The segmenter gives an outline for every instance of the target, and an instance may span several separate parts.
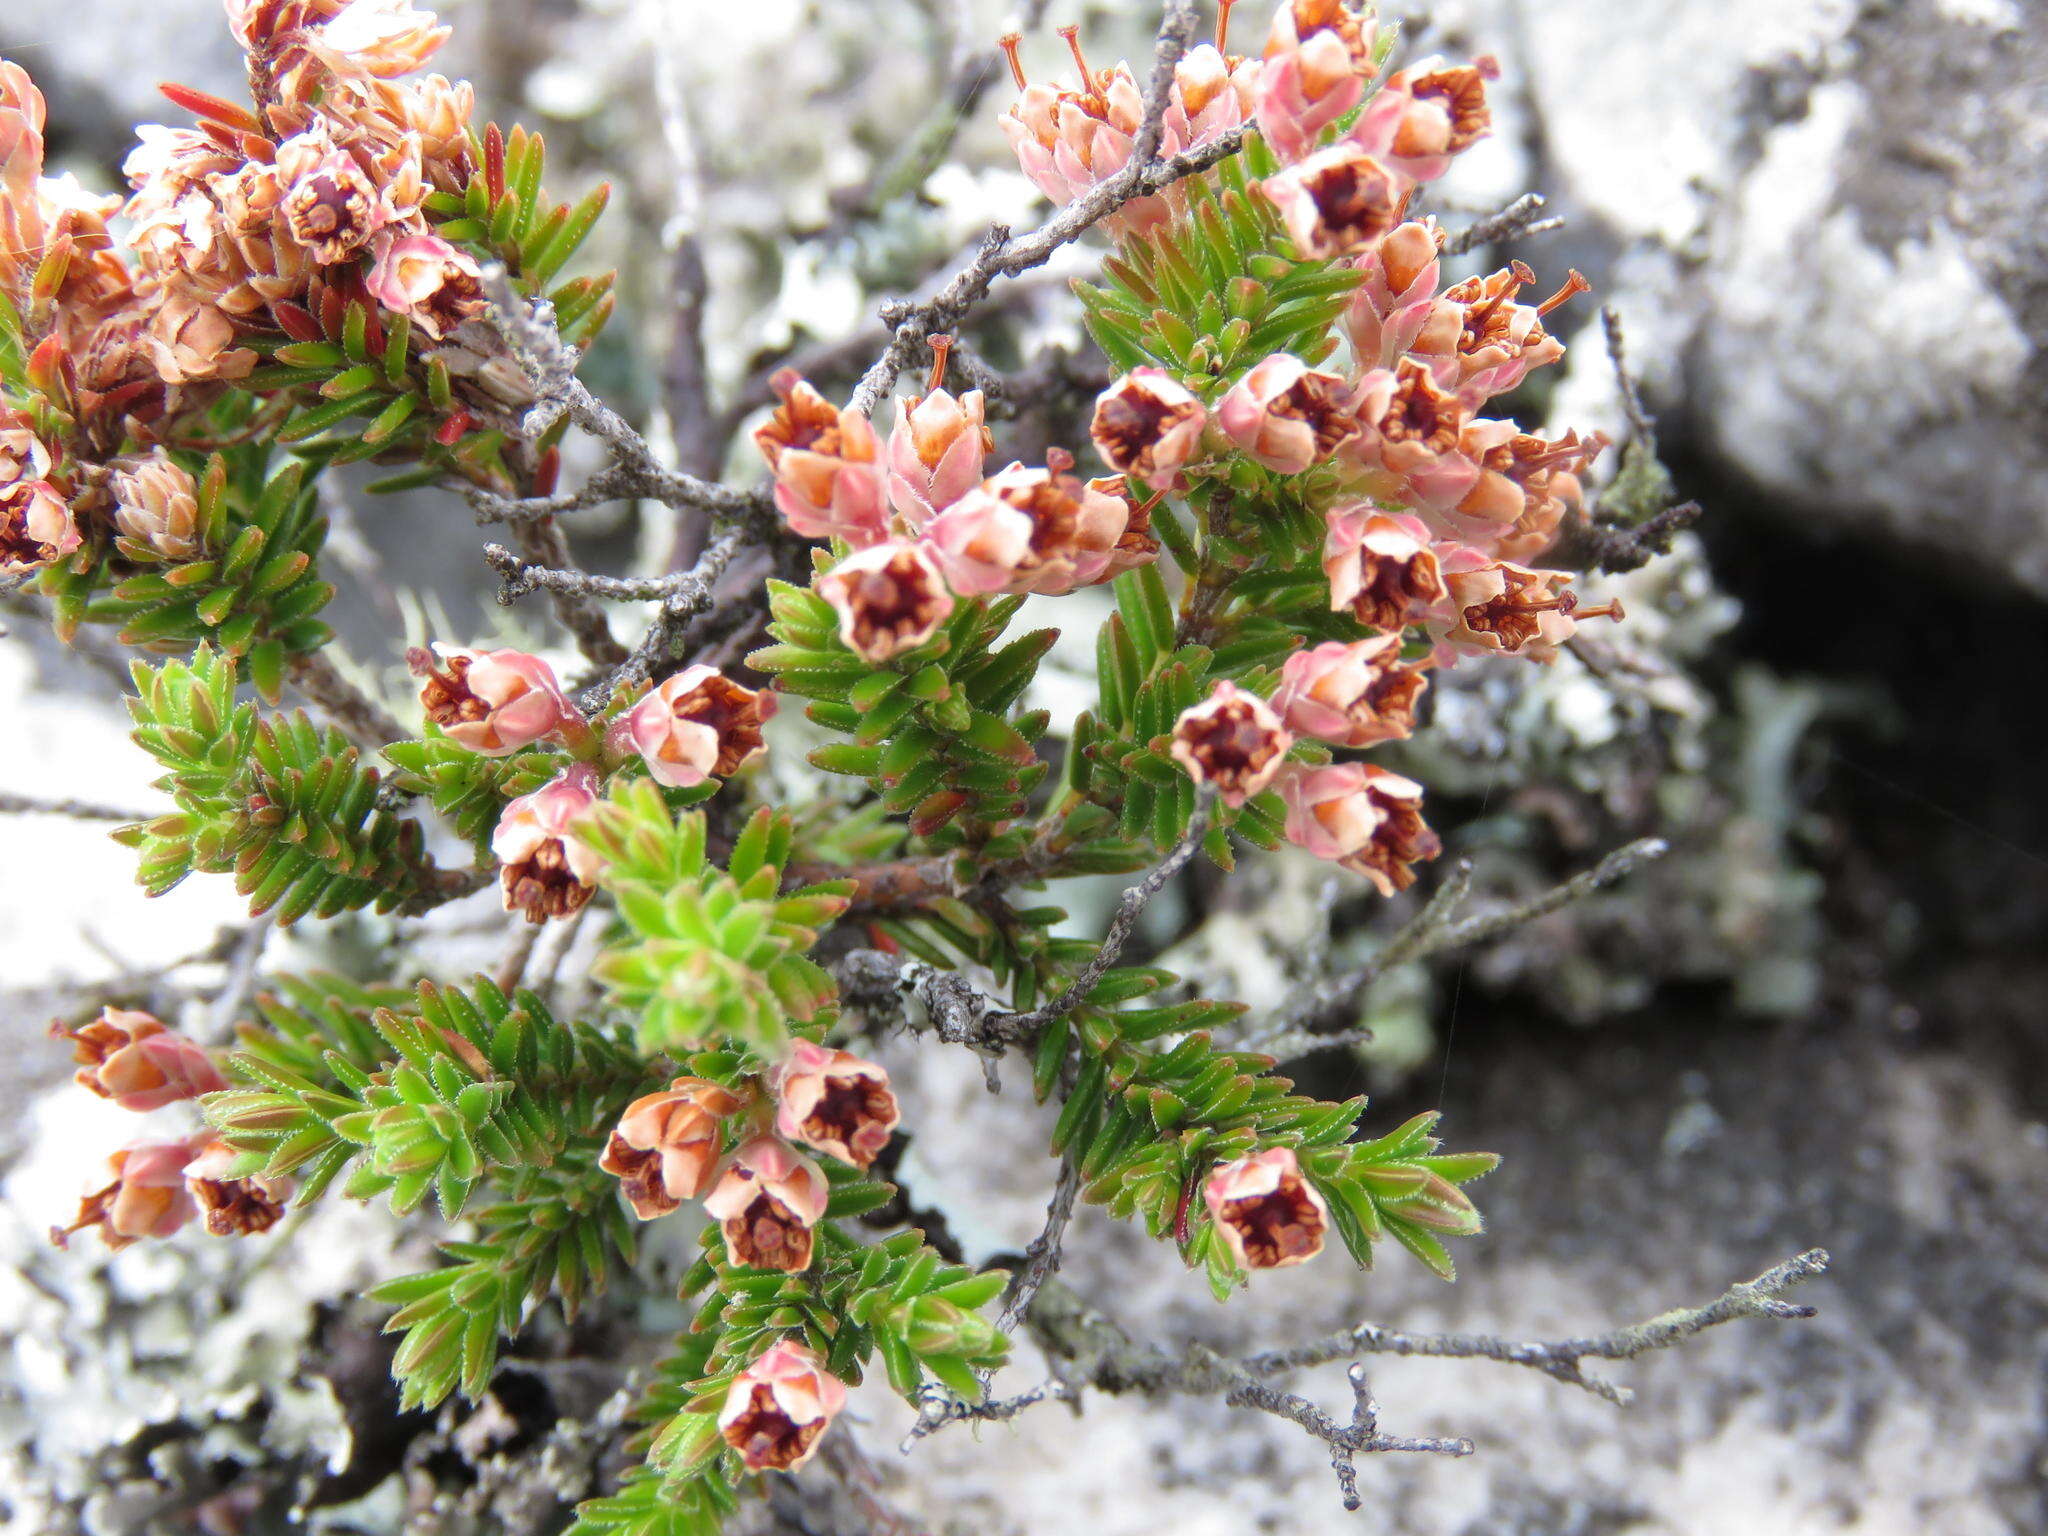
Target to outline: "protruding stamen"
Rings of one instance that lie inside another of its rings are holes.
[[[1027,80],[1019,55],[1019,50],[1022,40],[1022,33],[1012,32],[1003,35],[999,40],[999,45],[1007,59],[1017,88],[1021,91],[1027,88]]]
[[[1064,474],[1073,468],[1076,461],[1072,453],[1062,447],[1054,446],[1047,449],[1045,455],[1047,469],[1054,475]]]
[[[1095,89],[1094,77],[1088,65],[1078,40],[1079,24],[1070,24],[1056,29],[1067,42],[1076,65],[1080,73],[1083,93],[1091,92]]]
[[[1219,54],[1224,54],[1227,58],[1227,41],[1232,7],[1237,0],[1218,0],[1219,10],[1215,38],[1215,46]]]
[[[949,353],[955,341],[950,334],[940,333],[927,336],[927,343],[933,354],[933,364],[926,383],[926,395],[939,390],[943,385],[947,369]]]
[[[1591,291],[1592,285],[1577,269],[1571,269],[1565,282],[1555,294],[1537,306],[1538,315],[1545,315],[1577,294]]]
[[[1570,611],[1577,622],[1596,618],[1605,618],[1620,622],[1626,617],[1621,600],[1615,599],[1600,605],[1579,606]]]

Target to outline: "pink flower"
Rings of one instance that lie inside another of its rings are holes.
[[[984,423],[984,395],[976,389],[959,398],[937,387],[916,402],[898,401],[898,420],[888,444],[888,490],[891,503],[914,528],[921,528],[936,514],[982,481],[985,458],[994,443]]]
[[[109,1160],[110,1182],[82,1198],[77,1216],[68,1227],[52,1227],[49,1237],[61,1248],[73,1232],[96,1227],[108,1249],[118,1250],[143,1237],[168,1237],[196,1215],[198,1208],[185,1182],[184,1169],[208,1139],[204,1135],[168,1142],[139,1142],[114,1153]]]
[[[1455,156],[1492,131],[1485,82],[1499,78],[1498,61],[1487,55],[1469,66],[1447,67],[1434,57],[1390,77],[1369,103],[1348,137],[1398,172],[1420,182],[1441,178]]]
[[[1422,666],[1401,665],[1402,637],[1398,632],[1351,643],[1326,642],[1288,657],[1272,704],[1292,730],[1344,747],[1362,748],[1412,735],[1416,702],[1428,683]]]
[[[847,1389],[809,1348],[785,1340],[774,1345],[734,1378],[718,1416],[719,1432],[751,1471],[790,1471],[808,1461],[830,1422],[843,1408]]]
[[[679,1076],[664,1091],[639,1098],[627,1107],[610,1137],[599,1166],[622,1179],[622,1191],[640,1220],[649,1220],[676,1210],[682,1201],[700,1198],[710,1186],[722,1151],[724,1119],[740,1109],[740,1099],[720,1085],[702,1078]]]
[[[1513,389],[1532,371],[1560,359],[1565,346],[1543,328],[1542,318],[1578,293],[1589,291],[1590,283],[1574,269],[1553,296],[1534,306],[1516,303],[1518,290],[1534,281],[1534,273],[1517,260],[1491,276],[1470,278],[1447,289],[1439,305],[1445,324],[1433,324],[1412,350],[1434,370],[1441,386],[1475,402]]]
[[[1437,857],[1442,844],[1421,818],[1422,787],[1373,764],[1340,763],[1291,775],[1281,786],[1287,804],[1286,837],[1314,855],[1366,876],[1387,897],[1413,884],[1415,862]]]
[[[1448,660],[1459,654],[1514,654],[1537,662],[1551,663],[1582,620],[1596,617],[1623,618],[1619,603],[1582,607],[1570,588],[1572,573],[1526,568],[1462,546],[1446,554],[1442,564],[1448,593],[1443,606],[1448,617],[1431,625]]]
[[[602,865],[597,853],[574,835],[573,825],[596,801],[596,777],[588,767],[577,763],[544,787],[507,804],[492,837],[491,850],[499,862],[504,909],[521,913],[533,924],[573,913],[590,901]]]
[[[835,410],[815,388],[788,369],[782,369],[770,381],[782,404],[753,436],[776,480],[775,503],[795,533],[813,539],[841,538],[858,549],[881,541],[889,533],[880,441],[868,419],[852,409]]]
[[[53,455],[35,432],[31,418],[25,413],[0,406],[0,493],[23,481],[45,480],[53,468]]]
[[[728,1252],[735,1264],[794,1273],[806,1269],[812,1260],[815,1226],[824,1216],[828,1194],[827,1179],[817,1164],[774,1136],[760,1135],[738,1147],[704,1204],[707,1214],[720,1222]]]
[[[1158,545],[1149,532],[1149,517],[1138,514],[1128,502],[1121,477],[1083,482],[1065,471],[1071,456],[1049,452],[1050,467],[1032,470],[1015,463],[966,495],[929,524],[925,532],[953,590],[963,596],[997,592],[1056,595],[1099,582],[1157,556]]]
[[[1440,278],[1439,252],[1444,238],[1432,218],[1401,224],[1356,260],[1363,277],[1346,310],[1344,324],[1362,369],[1389,369],[1407,351],[1449,351],[1454,342],[1462,312],[1457,306],[1437,301],[1436,291]]]
[[[1276,207],[1300,257],[1312,260],[1330,259],[1351,254],[1380,240],[1400,223],[1414,182],[1348,140],[1335,143],[1258,184]]]
[[[1214,784],[1225,804],[1237,807],[1267,787],[1283,767],[1294,739],[1265,700],[1226,680],[1218,680],[1209,699],[1187,709],[1178,718],[1171,736],[1170,754],[1198,784]]]
[[[1223,397],[1216,418],[1223,431],[1253,460],[1280,474],[1298,474],[1327,458],[1336,448],[1359,434],[1359,421],[1347,408],[1348,387],[1339,375],[1316,371],[1291,354],[1277,353],[1258,363]]]
[[[798,1039],[774,1078],[778,1104],[776,1127],[778,1134],[861,1168],[868,1168],[886,1145],[901,1116],[885,1069],[854,1054]]]
[[[1255,98],[1259,131],[1282,161],[1296,161],[1308,153],[1321,133],[1357,105],[1373,72],[1374,18],[1354,12],[1341,0],[1283,0],[1276,14],[1265,47]]]
[[[627,735],[657,782],[675,787],[692,787],[710,777],[728,777],[764,751],[761,725],[776,712],[777,698],[765,690],[750,690],[726,678],[717,668],[699,663],[665,680],[629,711],[622,721]]]
[[[444,661],[446,670],[436,670],[427,652],[416,648],[408,652],[409,669],[421,680],[419,695],[429,721],[458,744],[483,756],[502,757],[550,738],[582,720],[546,662],[530,654],[508,649],[486,652],[436,643],[433,649]]]
[[[108,1007],[90,1024],[75,1029],[53,1023],[51,1035],[73,1041],[75,1061],[80,1064],[74,1079],[79,1085],[132,1111],[145,1112],[182,1100],[224,1089],[227,1085],[207,1051],[192,1040],[167,1029],[162,1022],[145,1012]]]
[[[1475,481],[1479,470],[1461,450],[1461,433],[1470,413],[1466,399],[1440,387],[1429,367],[1404,356],[1393,370],[1369,371],[1356,385],[1355,408],[1362,424],[1361,435],[1348,446],[1345,456],[1364,471],[1359,488],[1384,499],[1417,502],[1436,510],[1457,505]]]
[[[1180,470],[1199,453],[1207,412],[1200,399],[1164,370],[1149,366],[1132,369],[1098,397],[1090,433],[1101,456],[1116,470],[1162,488],[1176,486]]]
[[[1430,613],[1443,599],[1445,590],[1430,531],[1417,517],[1380,512],[1372,503],[1362,502],[1332,509],[1328,516],[1323,565],[1331,587],[1330,607],[1334,611],[1350,611],[1361,623],[1393,634]]]
[[[194,1159],[183,1167],[186,1189],[195,1200],[209,1234],[222,1237],[252,1235],[267,1231],[283,1217],[284,1206],[296,1189],[296,1181],[288,1177],[231,1176],[230,1171],[241,1155],[216,1138],[205,1142]]]
[[[1170,153],[1208,143],[1251,119],[1263,67],[1257,60],[1227,57],[1217,46],[1205,43],[1188,50],[1175,66],[1162,143],[1176,146]]]
[[[928,643],[956,607],[930,546],[893,540],[861,550],[816,579],[816,588],[838,615],[840,640],[853,652],[868,662],[881,663]]]
[[[433,13],[414,10],[412,0],[348,0],[324,24],[309,31],[305,41],[309,51],[338,76],[345,79],[368,77],[387,79],[414,73],[425,65],[450,34],[451,28],[438,24]],[[250,8],[246,0],[227,0],[231,14]]]
[[[1330,1223],[1328,1208],[1318,1191],[1301,1174],[1296,1153],[1291,1148],[1277,1147],[1221,1165],[1204,1184],[1204,1200],[1218,1231],[1241,1267],[1254,1270],[1288,1267],[1305,1262],[1320,1253]]]
[[[0,577],[15,576],[46,568],[74,552],[82,541],[68,505],[54,485],[42,479],[18,479],[0,489]]]
[[[1512,537],[1522,548],[1530,537],[1554,530],[1564,508],[1560,501],[1553,507],[1553,488],[1568,480],[1571,494],[1578,495],[1577,471],[1582,471],[1606,444],[1603,435],[1582,439],[1573,431],[1554,441],[1523,432],[1511,421],[1480,420],[1469,423],[1461,433],[1461,451],[1476,466],[1477,478],[1465,497],[1448,513],[1438,518],[1455,537],[1502,555],[1501,542]]]
[[[365,288],[387,311],[408,316],[428,336],[437,340],[482,311],[484,301],[480,267],[470,255],[437,236],[424,234],[396,235],[387,232],[376,237],[373,247],[376,259],[365,279]]]

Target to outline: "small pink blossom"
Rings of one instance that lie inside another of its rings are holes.
[[[1141,366],[1123,375],[1098,397],[1090,432],[1097,449],[1113,469],[1164,489],[1177,486],[1180,470],[1198,455],[1208,414],[1200,399],[1171,375],[1157,367]]]
[[[1442,608],[1444,616],[1431,625],[1446,661],[1460,654],[1508,654],[1543,663],[1554,661],[1562,645],[1571,638],[1579,622],[1596,617],[1620,619],[1624,615],[1618,602],[1583,607],[1570,587],[1572,573],[1528,568],[1462,546],[1446,553],[1442,562],[1447,592]]]
[[[1294,740],[1270,705],[1263,699],[1226,680],[1217,681],[1208,699],[1187,709],[1178,717],[1171,736],[1170,754],[1198,784],[1214,784],[1223,802],[1235,808],[1266,788],[1284,766]]]
[[[1378,242],[1401,222],[1414,181],[1392,169],[1348,139],[1329,146],[1258,184],[1275,206],[1300,257],[1321,261],[1349,255]]]
[[[364,281],[368,293],[390,312],[408,316],[427,336],[439,339],[482,311],[484,301],[480,268],[473,257],[440,237],[426,234],[395,235],[387,231],[374,241],[375,260]]]
[[[954,592],[964,595],[1031,592],[1054,596],[1096,583],[1157,556],[1158,545],[1149,532],[1149,517],[1142,517],[1127,499],[1121,478],[1081,481],[1063,469],[1072,459],[1064,454],[1048,454],[1056,462],[1042,470],[1013,464],[966,495],[929,524],[925,533]]]
[[[935,388],[915,402],[899,401],[897,423],[888,443],[888,490],[891,504],[914,528],[921,529],[932,517],[980,483],[993,440],[984,423],[985,402],[982,392],[974,389],[957,398],[942,388]]]
[[[132,1111],[147,1112],[177,1101],[224,1089],[227,1085],[207,1051],[191,1039],[170,1030],[150,1013],[108,1006],[91,1024],[73,1029],[53,1023],[52,1036],[71,1039],[78,1068],[74,1081],[94,1093]]]
[[[704,1203],[707,1214],[720,1222],[728,1252],[734,1262],[748,1267],[793,1272],[805,1270],[811,1262],[816,1224],[824,1217],[828,1194],[827,1180],[819,1165],[774,1136],[760,1135],[739,1146]]]
[[[1372,16],[1354,11],[1342,0],[1283,0],[1275,15],[1265,48],[1255,96],[1258,130],[1282,161],[1297,161],[1314,148],[1318,136],[1357,105],[1374,71],[1373,50],[1376,22]]]
[[[1242,1268],[1254,1270],[1290,1267],[1307,1261],[1321,1252],[1331,1219],[1324,1198],[1301,1173],[1297,1156],[1291,1148],[1277,1147],[1235,1160],[1216,1169],[1204,1184],[1204,1201],[1220,1235]]]
[[[852,1053],[798,1039],[773,1079],[778,1100],[776,1131],[788,1141],[798,1142],[865,1169],[882,1152],[901,1115],[885,1069]]]
[[[1274,707],[1292,730],[1342,747],[1363,748],[1412,735],[1416,703],[1428,683],[1423,667],[1402,665],[1402,635],[1393,633],[1351,643],[1328,641],[1289,657],[1283,667],[1281,683],[1273,698]]]
[[[791,1471],[808,1461],[833,1418],[845,1407],[846,1389],[811,1349],[785,1340],[774,1345],[733,1378],[718,1416],[719,1433],[750,1471]]]
[[[82,540],[67,502],[54,485],[41,479],[18,479],[0,489],[0,577],[14,576],[46,568],[77,550]]]
[[[234,1176],[230,1171],[242,1156],[219,1139],[209,1139],[183,1169],[187,1189],[196,1202],[209,1234],[224,1237],[254,1235],[270,1230],[282,1218],[285,1205],[297,1188],[295,1179],[260,1175]]]
[[[699,663],[666,679],[624,715],[624,732],[658,783],[687,789],[713,776],[728,777],[765,750],[761,727],[776,712],[777,698],[766,690],[751,690],[729,680],[715,667]]]
[[[839,538],[859,549],[879,542],[889,534],[881,443],[868,418],[851,409],[835,409],[809,384],[788,368],[774,374],[770,382],[781,402],[768,421],[755,431],[754,438],[776,480],[775,503],[794,532],[815,539]]]
[[[1534,306],[1517,302],[1518,291],[1536,280],[1532,270],[1517,260],[1491,275],[1467,279],[1446,290],[1439,304],[1445,324],[1433,323],[1411,350],[1432,369],[1442,387],[1476,403],[1515,388],[1532,371],[1562,358],[1565,346],[1544,328],[1543,317],[1576,295],[1591,290],[1588,281],[1574,268],[1554,295]]]
[[[1251,459],[1280,474],[1299,474],[1323,460],[1359,433],[1359,419],[1347,408],[1348,386],[1339,375],[1314,370],[1292,354],[1276,353],[1256,364],[1219,402],[1217,424]]]
[[[597,853],[575,835],[574,824],[596,802],[596,776],[587,766],[577,763],[544,787],[508,803],[492,836],[491,850],[501,864],[500,876],[504,907],[536,923],[575,912],[591,899],[602,864]]]
[[[309,30],[304,41],[308,50],[339,78],[394,78],[416,72],[424,66],[450,35],[451,29],[438,23],[433,13],[415,10],[411,0],[350,0],[321,25]],[[247,0],[226,0],[231,14],[250,8]]]
[[[684,1201],[701,1197],[710,1188],[722,1150],[724,1121],[741,1107],[740,1100],[723,1086],[702,1078],[680,1075],[665,1090],[636,1099],[626,1108],[610,1137],[599,1166],[622,1179],[622,1191],[639,1219],[649,1220],[673,1211]]]
[[[1488,55],[1467,66],[1449,67],[1434,57],[1391,76],[1368,104],[1349,134],[1351,140],[1398,172],[1418,182],[1435,180],[1444,174],[1454,157],[1491,132],[1491,115],[1486,92],[1487,82],[1499,78],[1498,61]]]
[[[428,721],[464,748],[489,757],[503,756],[536,744],[580,723],[583,718],[566,696],[550,666],[536,655],[508,649],[487,652],[437,643],[432,648],[445,665],[438,670],[427,651],[416,648],[408,652],[409,667],[420,680],[419,696]]]
[[[816,588],[838,616],[840,641],[864,660],[879,664],[929,642],[956,607],[931,545],[891,540],[859,551],[816,579]]]
[[[1402,354],[1411,351],[1450,351],[1454,343],[1462,312],[1457,306],[1437,301],[1442,233],[1433,218],[1404,222],[1356,259],[1363,279],[1346,308],[1344,322],[1359,366],[1367,370],[1392,368]]]
[[[1373,503],[1363,502],[1333,508],[1327,518],[1323,565],[1331,589],[1330,606],[1333,611],[1350,611],[1363,625],[1394,634],[1431,612],[1443,600],[1445,589],[1429,528],[1414,516],[1381,512]]]
[[[51,1241],[62,1248],[74,1232],[96,1227],[108,1249],[118,1250],[144,1237],[168,1237],[198,1214],[198,1207],[186,1183],[184,1169],[209,1139],[204,1135],[166,1142],[139,1142],[114,1153],[108,1160],[109,1182],[82,1198],[77,1215],[68,1226],[51,1228]]]
[[[1281,789],[1287,804],[1286,837],[1312,854],[1366,876],[1387,897],[1413,884],[1415,863],[1437,857],[1442,845],[1419,814],[1423,793],[1419,784],[1372,764],[1349,762],[1301,771],[1285,780]]]
[[[1346,447],[1346,456],[1359,470],[1359,488],[1378,497],[1439,509],[1456,506],[1477,479],[1478,469],[1461,449],[1461,433],[1469,417],[1469,401],[1441,387],[1431,369],[1406,356],[1393,368],[1368,371],[1356,385],[1355,408],[1361,423],[1361,434]]]

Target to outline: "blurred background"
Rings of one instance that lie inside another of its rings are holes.
[[[1390,974],[1368,1005],[1374,1045],[1292,1068],[1317,1093],[1374,1093],[1373,1124],[1441,1106],[1451,1141],[1507,1155],[1479,1193],[1492,1225],[1448,1288],[1398,1257],[1364,1276],[1330,1263],[1270,1276],[1226,1309],[1162,1249],[1084,1209],[1068,1240],[1066,1278],[1148,1338],[1267,1348],[1359,1321],[1556,1337],[1699,1301],[1811,1245],[1833,1251],[1814,1323],[1736,1326],[1615,1372],[1640,1393],[1629,1410],[1490,1363],[1386,1361],[1373,1374],[1390,1430],[1472,1436],[1477,1457],[1364,1465],[1365,1512],[1344,1517],[1313,1443],[1282,1423],[1199,1400],[1096,1399],[896,1450],[908,1415],[881,1395],[857,1398],[859,1454],[748,1515],[762,1531],[1231,1533],[1355,1527],[1390,1536],[2008,1532],[2048,1527],[2048,818],[2043,812],[2048,593],[2048,6],[2027,0],[1450,0],[1400,7],[1405,54],[1498,55],[1494,138],[1461,160],[1430,206],[1453,229],[1535,189],[1565,227],[1469,259],[1476,270],[1519,257],[1548,285],[1577,266],[1596,290],[1557,317],[1572,352],[1516,414],[1554,430],[1622,426],[1598,306],[1618,311],[1675,487],[1706,513],[1670,557],[1612,583],[1631,614],[1584,665],[1462,670],[1439,686],[1437,725],[1406,759],[1486,902],[1535,891],[1637,835],[1669,838],[1672,855],[1619,888],[1462,959]],[[542,1323],[481,1409],[401,1421],[381,1392],[380,1317],[352,1301],[367,1281],[423,1261],[426,1242],[363,1210],[320,1210],[296,1242],[53,1252],[41,1236],[131,1124],[74,1090],[47,1020],[120,996],[225,1039],[203,998],[243,951],[231,892],[203,879],[146,903],[102,825],[10,815],[0,873],[0,1343],[0,1519],[9,1531],[267,1531],[303,1499],[326,1531],[550,1531],[602,1471],[605,1408],[672,1310],[659,1283],[576,1331]],[[1093,61],[1148,56],[1153,5],[962,0],[448,0],[456,37],[436,67],[475,80],[484,111],[546,132],[557,195],[615,181],[597,260],[622,267],[622,304],[586,375],[702,473],[758,474],[743,429],[782,361],[842,390],[880,346],[876,301],[943,282],[993,220],[1028,226],[1045,212],[995,127],[1011,91],[993,40],[1020,23],[1034,77],[1067,68],[1053,25],[1079,21]],[[213,0],[0,0],[0,53],[31,68],[49,99],[55,163],[113,189],[133,123],[164,120],[159,78],[235,95],[238,63]],[[346,483],[331,498],[341,626],[358,675],[403,697],[400,637],[546,636],[540,609],[497,609],[472,522],[452,497],[366,498]],[[916,1134],[902,1171],[980,1258],[1017,1249],[1038,1229],[1053,1168],[1023,1082],[990,1100],[976,1065],[885,1041]],[[1153,913],[1152,945],[1218,995],[1278,996],[1312,933],[1362,955],[1405,915],[1283,854]],[[103,654],[66,654],[13,608],[0,649],[0,784],[23,794],[152,805]],[[998,291],[971,334],[1011,382],[998,450],[1025,459],[1080,440],[1101,373],[1066,289],[1087,248]],[[497,942],[487,895],[418,922],[272,941],[266,964],[489,965]],[[693,531],[615,507],[578,516],[577,551],[594,570],[661,569]],[[1060,609],[1071,669],[1093,651],[1079,598]],[[1271,7],[1243,0],[1233,41],[1255,49]],[[811,794],[795,750],[776,754],[779,793]],[[702,308],[702,359],[674,340]],[[1004,1388],[1042,1379],[1028,1348]]]

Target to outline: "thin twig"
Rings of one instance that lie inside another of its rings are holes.
[[[610,631],[609,621],[590,593],[567,587],[551,587],[548,593],[557,618],[573,636],[583,657],[598,666],[617,665],[629,654]],[[575,568],[567,539],[555,517],[546,516],[516,520],[512,525],[512,536],[519,542],[522,554],[534,564],[562,569]]]
[[[1527,237],[1561,227],[1565,221],[1560,217],[1541,217],[1547,201],[1541,194],[1532,192],[1524,194],[1496,212],[1483,218],[1448,238],[1443,248],[1445,254],[1456,255],[1484,246]]]
[[[44,799],[0,790],[0,814],[31,815],[48,815],[88,821],[147,822],[153,818],[154,813],[108,806],[71,798]]]
[[[389,712],[341,673],[331,656],[331,645],[317,651],[295,654],[287,665],[290,678],[307,698],[324,710],[357,744],[374,754],[388,744],[410,735]]]
[[[1008,1284],[998,1324],[1005,1332],[1011,1331],[1027,1312],[1042,1286],[1059,1270],[1064,1232],[1071,1218],[1081,1182],[1078,1166],[1071,1155],[1062,1159],[1043,1229],[1025,1251],[1025,1262]]]

